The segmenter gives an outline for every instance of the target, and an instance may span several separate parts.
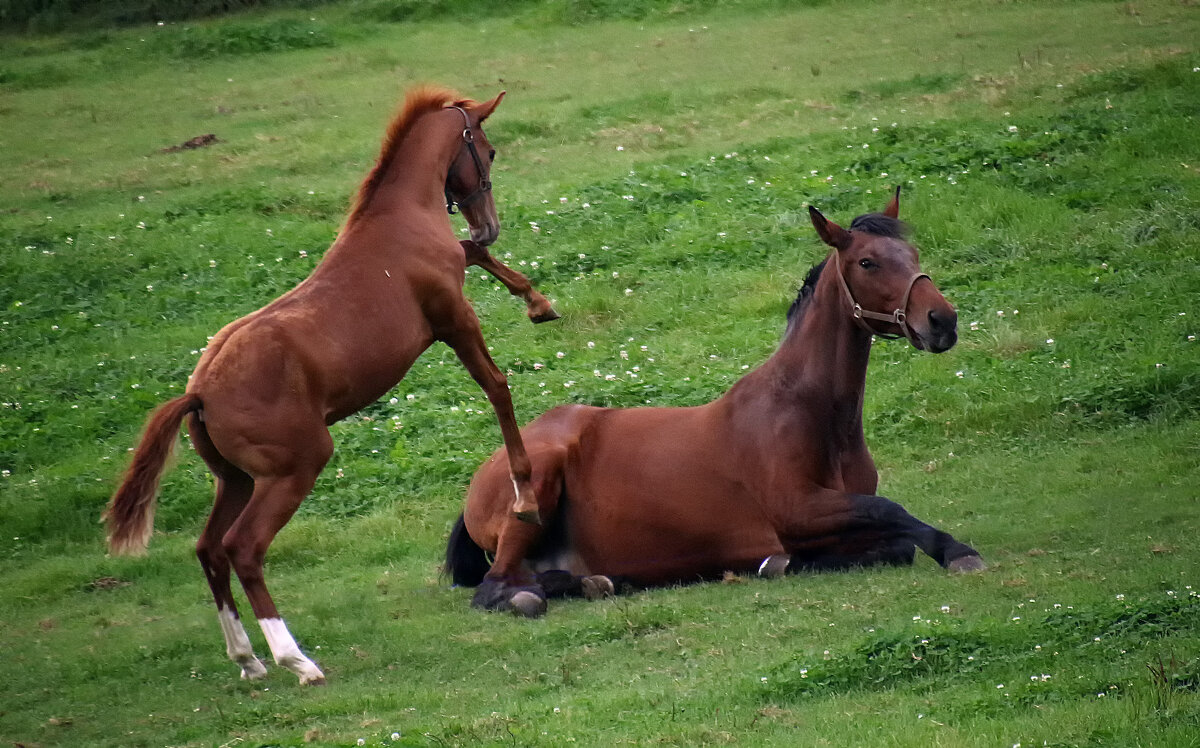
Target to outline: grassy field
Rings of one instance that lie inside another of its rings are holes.
[[[1200,7],[1171,0],[1113,2],[648,2],[557,0],[482,4],[479,18],[457,17],[459,5],[379,0],[125,29],[0,40],[0,470],[0,743],[26,745],[423,745],[1200,746],[1200,304]],[[487,131],[500,153],[493,175],[504,230],[493,250],[532,278],[565,316],[553,325],[529,326],[520,303],[477,271],[465,281],[524,422],[558,403],[689,405],[709,401],[773,351],[803,273],[824,255],[805,214],[810,202],[838,222],[881,207],[896,183],[926,270],[960,310],[960,345],[935,357],[896,341],[876,345],[867,391],[867,430],[886,495],[979,549],[992,568],[972,577],[950,577],[924,557],[913,567],[653,590],[601,603],[561,602],[537,622],[479,613],[438,574],[442,548],[472,471],[501,441],[487,402],[445,347],[430,349],[389,397],[333,428],[337,451],[318,486],[268,554],[268,580],[293,633],[329,676],[328,688],[303,689],[281,668],[248,685],[229,661],[192,547],[211,500],[211,479],[189,449],[164,484],[149,558],[107,558],[98,518],[150,408],[181,391],[208,335],[302,280],[329,244],[405,87],[436,80],[481,99],[509,90]],[[202,150],[161,151],[207,132],[220,141]]]

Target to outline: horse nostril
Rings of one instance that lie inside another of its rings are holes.
[[[931,329],[935,332],[947,332],[955,330],[957,325],[957,312],[953,310],[946,312],[931,310],[928,314]]]

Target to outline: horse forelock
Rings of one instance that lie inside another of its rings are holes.
[[[799,320],[811,301],[818,281],[827,262],[828,258],[810,268],[796,297],[789,308],[786,318],[789,327]]]
[[[473,100],[463,98],[459,93],[447,87],[428,84],[415,87],[409,90],[402,105],[388,126],[382,144],[380,154],[375,165],[359,187],[346,221],[347,225],[359,217],[382,182],[398,148],[417,120],[426,113],[450,106],[472,107],[477,103]]]
[[[906,239],[910,232],[909,226],[904,222],[881,213],[870,213],[855,217],[850,224],[850,230],[863,232],[882,237],[902,239]]]

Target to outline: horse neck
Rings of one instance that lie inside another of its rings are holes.
[[[840,436],[849,437],[861,432],[861,415],[872,336],[857,326],[837,284],[836,268],[828,262],[806,307],[789,327],[779,348],[770,359],[736,385],[730,394],[743,389],[739,396],[763,400],[767,411],[786,418],[799,410],[810,417],[816,410]]]
[[[458,150],[457,131],[447,132],[430,113],[415,122],[388,159],[384,173],[359,220],[364,221],[374,217],[386,216],[390,226],[410,215],[415,207],[421,210],[434,212],[442,216],[446,216],[444,188],[451,163]]]

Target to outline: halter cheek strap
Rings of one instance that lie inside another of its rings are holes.
[[[475,165],[479,180],[477,188],[465,197],[457,200],[451,195],[448,185],[444,190],[447,209],[448,213],[454,214],[456,205],[460,208],[473,202],[491,190],[492,186],[490,181],[485,174],[483,163],[475,144],[469,116],[463,107],[454,106],[449,107],[457,110],[463,115],[465,126],[461,137],[469,152]]]
[[[835,248],[834,255],[836,274],[841,288],[852,309],[852,317],[860,328],[872,334],[885,339],[907,338],[915,347],[919,347],[916,337],[907,324],[907,309],[911,291],[917,280],[923,278],[930,279],[926,273],[916,272],[910,279],[900,305],[891,314],[887,314],[866,310],[855,300],[842,272],[840,253]],[[895,324],[900,328],[902,335],[882,332],[873,328],[866,320],[874,320]]]

